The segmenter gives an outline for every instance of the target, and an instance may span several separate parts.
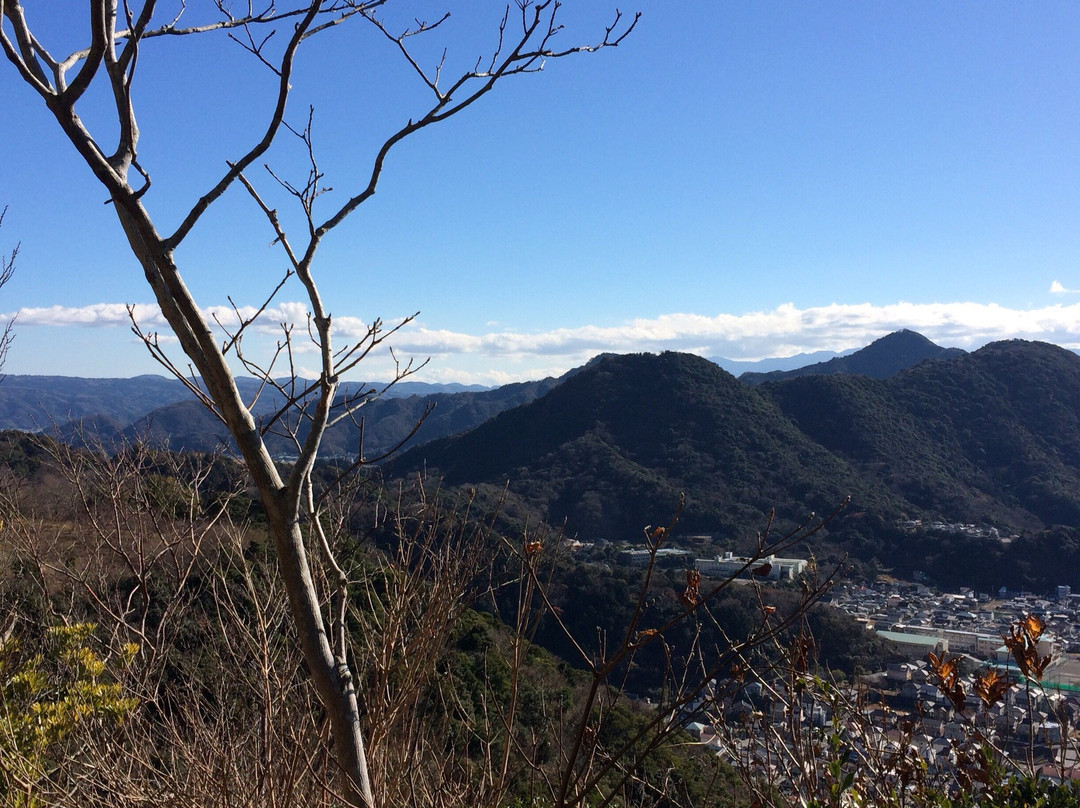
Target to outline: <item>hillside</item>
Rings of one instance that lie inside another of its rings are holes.
[[[708,361],[690,354],[614,356],[590,365],[534,403],[504,413],[463,436],[431,443],[407,453],[391,466],[396,471],[425,469],[444,475],[448,484],[509,482],[511,492],[540,507],[548,520],[589,537],[634,538],[645,524],[662,522],[672,513],[680,491],[689,497],[683,520],[688,529],[743,532],[750,526],[759,527],[772,506],[791,518],[832,509],[850,493],[865,507],[896,508],[863,482],[846,462],[805,437],[771,401]]]
[[[809,376],[766,385],[761,388],[805,434],[920,511],[953,520],[990,522],[1014,529],[1036,529],[1053,524],[1080,525],[1080,357],[1068,350],[1041,343],[1013,341],[995,343],[947,362],[928,362],[885,381],[853,376]]]
[[[1080,356],[1048,344],[1015,341],[991,344],[975,352],[923,362],[882,379],[859,373],[807,374],[749,386],[702,358],[682,354],[602,356],[562,377],[483,391],[379,399],[361,409],[362,420],[340,424],[327,435],[324,458],[355,456],[362,423],[367,457],[376,456],[406,437],[429,406],[435,406],[408,446],[415,447],[386,468],[389,474],[423,471],[452,485],[477,485],[494,497],[507,486],[514,519],[544,519],[584,538],[637,539],[643,526],[667,521],[685,492],[684,531],[750,541],[774,507],[782,525],[791,525],[811,511],[828,512],[850,494],[853,502],[817,550],[834,559],[847,555],[868,565],[931,571],[940,578],[973,571],[999,586],[1019,576],[1029,586],[1043,586],[1064,567],[1058,560],[1074,558],[1080,587]],[[163,405],[134,422],[107,415],[88,416],[62,427],[64,440],[130,441],[137,434],[177,450],[217,449],[224,430],[192,400]],[[970,536],[902,532],[899,521],[919,519],[978,525],[1021,540],[979,544]],[[904,352],[880,347],[930,344],[917,335],[901,331],[870,352],[896,360]],[[274,452],[285,454],[292,448],[284,440],[270,443]],[[132,409],[154,398],[149,392],[133,396]],[[87,388],[85,407],[95,400],[100,385]]]
[[[780,370],[764,373],[747,372],[739,376],[740,380],[750,384],[758,384],[797,377],[842,374],[857,374],[879,379],[888,378],[903,370],[930,359],[947,359],[962,355],[964,351],[954,348],[942,348],[915,331],[904,329],[880,338],[869,345],[851,354],[789,370]]]
[[[451,485],[507,486],[514,505],[584,538],[636,539],[644,525],[665,522],[680,491],[688,496],[681,529],[729,539],[751,539],[772,507],[785,525],[811,511],[826,512],[850,493],[853,503],[814,547],[820,558],[848,557],[872,568],[893,568],[901,575],[924,569],[938,580],[996,587],[1006,584],[1044,589],[1054,583],[1080,583],[1080,356],[1042,343],[1002,342],[946,360],[923,363],[886,380],[851,374],[804,376],[757,386],[745,385],[706,360],[683,354],[617,356],[590,364],[538,401],[506,412],[466,434],[413,449],[390,467],[396,473],[424,470]],[[901,520],[975,524],[1015,541],[901,528]]]

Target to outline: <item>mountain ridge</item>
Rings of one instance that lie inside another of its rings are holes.
[[[1059,525],[1080,535],[1080,356],[1048,344],[1009,340],[941,361],[925,362],[883,380],[852,374],[812,375],[747,386],[705,360],[685,354],[625,355],[584,369],[543,398],[509,411],[465,434],[431,442],[405,452],[388,468],[398,474],[425,470],[451,486],[507,486],[510,494],[533,506],[537,515],[584,537],[630,538],[644,525],[662,523],[682,492],[688,499],[682,518],[685,530],[742,537],[763,525],[774,508],[780,524],[792,524],[811,511],[826,512],[851,495],[849,512],[830,528],[830,535],[858,558],[902,558],[900,521],[921,519],[982,524],[1008,534],[1035,535]],[[1005,545],[982,549],[989,559]]]
[[[788,512],[832,509],[854,490],[869,506],[875,497],[846,464],[803,436],[766,397],[705,359],[688,354],[623,354],[582,370],[540,399],[503,413],[464,435],[430,442],[404,453],[390,465],[393,472],[426,469],[452,485],[484,483],[499,485],[509,480],[510,492],[543,504],[548,520],[590,533],[632,535],[644,524],[656,523],[672,510],[682,490],[691,497],[683,518],[686,523],[700,529],[714,522],[731,528],[751,518],[760,522],[774,505],[790,506]],[[829,470],[825,482],[808,468]],[[739,508],[727,507],[737,499]]]
[[[810,375],[856,374],[880,379],[889,377],[907,368],[931,359],[946,359],[961,355],[966,352],[957,348],[943,348],[917,332],[907,329],[902,329],[877,339],[867,346],[850,354],[835,357],[824,362],[820,362],[789,370],[778,370],[765,373],[748,372],[739,376],[740,380],[750,384],[760,384],[765,382]]]
[[[411,449],[380,469],[387,475],[421,473],[444,478],[447,486],[475,487],[496,499],[505,491],[515,519],[546,520],[584,538],[639,539],[643,525],[667,523],[682,493],[687,494],[681,529],[721,538],[733,549],[753,540],[775,509],[774,530],[790,529],[812,511],[827,512],[851,495],[851,506],[825,531],[813,549],[823,559],[856,559],[872,568],[878,562],[901,571],[930,570],[943,579],[975,564],[988,584],[1043,585],[1055,575],[1080,588],[1080,355],[1054,345],[1013,340],[911,366],[882,379],[853,373],[809,374],[747,385],[702,357],[679,353],[606,355],[561,377],[488,391],[386,399],[364,406],[368,457],[379,442],[401,439],[432,400],[438,405]],[[204,426],[184,427],[192,401],[156,410],[149,425],[163,440],[189,429],[198,440],[215,441],[224,430],[211,420]],[[920,520],[981,525],[988,530],[943,539],[926,532],[905,532],[899,525]],[[327,435],[325,458],[355,457],[357,433],[347,429]],[[85,427],[127,441],[133,425],[105,416]],[[1019,538],[1012,542],[985,539],[988,535]]]
[[[67,441],[82,442],[105,442],[148,437],[175,450],[213,450],[219,443],[214,419],[196,405],[187,387],[181,381],[161,375],[146,374],[128,379],[106,379],[37,375],[9,375],[0,387],[0,429],[47,430]],[[505,398],[510,404],[523,403],[531,398],[519,393],[533,384],[546,391],[548,379],[493,388],[483,388],[477,385],[435,384],[405,380],[394,385],[382,396],[382,400],[427,397],[437,404],[458,410],[452,425],[426,430],[432,438],[471,428],[501,408],[483,403]],[[394,421],[398,436],[409,433],[424,407],[385,406],[367,422],[368,431],[377,435],[373,449],[384,449],[394,444],[394,437],[382,434],[377,422],[386,417]],[[254,408],[254,415],[275,412],[283,399],[272,390],[265,390],[257,379],[241,377],[236,381],[245,400],[260,400]],[[352,395],[359,390],[383,387],[378,383],[343,382],[341,395]],[[356,436],[333,438],[330,445],[334,453],[354,450],[346,447]],[[743,374],[740,379],[751,383],[778,378],[775,374]],[[572,369],[560,378],[565,379],[612,354],[601,354],[581,368]],[[889,338],[884,338],[842,360],[873,349]],[[474,394],[481,406],[462,405]],[[459,401],[446,397],[467,394]],[[791,357],[776,362],[789,362],[799,358]],[[803,354],[802,358],[810,359],[817,354]],[[915,334],[933,348],[933,343]],[[472,418],[465,415],[475,409]]]

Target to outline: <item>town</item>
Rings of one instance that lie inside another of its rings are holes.
[[[1080,678],[1078,601],[1067,586],[1058,587],[1053,598],[1021,593],[939,592],[924,584],[883,579],[867,586],[841,582],[826,599],[892,643],[899,657],[883,671],[860,672],[853,681],[792,678],[790,667],[772,678],[722,680],[686,714],[686,729],[702,744],[738,766],[748,769],[795,793],[805,772],[795,765],[800,756],[790,739],[811,738],[818,753],[831,741],[843,750],[841,765],[852,768],[870,762],[883,787],[902,785],[917,772],[948,791],[959,786],[982,744],[997,751],[1000,765],[1058,780],[1080,778],[1080,760],[1073,741],[1080,730]],[[1025,636],[1018,626],[1029,627],[1031,659],[1037,660],[1037,673],[1015,658],[1015,639]]]

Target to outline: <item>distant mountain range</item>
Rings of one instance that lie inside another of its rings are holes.
[[[175,450],[206,451],[218,449],[226,441],[223,426],[194,400],[187,388],[176,379],[153,375],[116,379],[9,375],[0,386],[0,430],[46,431],[70,443],[116,444],[140,437]],[[549,379],[494,388],[448,384],[440,385],[406,381],[394,385],[385,395],[363,408],[366,453],[373,456],[393,447],[408,434],[431,405],[436,406],[412,441],[413,445],[472,429],[507,408],[525,403],[545,393],[560,380]],[[927,358],[950,355],[956,349],[942,349],[914,332],[904,331],[882,339],[847,357],[818,353],[752,363],[717,360],[730,370],[785,366],[832,356],[831,360],[807,365],[785,373],[864,373],[880,378],[887,368],[901,369]],[[245,400],[257,400],[255,415],[268,415],[281,407],[280,397],[262,389],[256,379],[237,380]],[[360,430],[356,424],[342,424],[328,434],[327,455],[355,454]],[[753,383],[781,378],[777,373],[744,373],[740,379]],[[378,385],[350,382],[342,386],[343,396]],[[272,441],[275,451],[288,454],[291,446],[285,441]],[[568,372],[563,378],[573,376],[580,368]],[[590,365],[607,357],[594,358]]]
[[[192,395],[186,386],[175,378],[149,374],[130,378],[93,378],[7,374],[0,385],[0,430],[42,431],[76,419],[104,417],[125,425],[168,405],[193,401]],[[492,389],[478,385],[443,384],[403,381],[390,388],[383,397],[391,398],[465,392],[482,392]],[[254,378],[240,378],[237,385],[245,399],[252,400],[260,390],[262,384]],[[382,383],[348,382],[342,385],[342,394],[352,394],[359,390],[383,387]],[[269,393],[264,395],[257,410],[272,411],[279,405],[278,399]]]
[[[796,369],[815,363],[821,363],[833,358],[853,353],[854,351],[839,353],[831,351],[818,351],[783,357],[774,357],[751,361],[743,360],[734,360],[721,357],[707,357],[713,362],[728,372],[738,377],[747,373],[766,373],[779,370],[783,371]]]
[[[0,429],[45,432],[72,444],[119,445],[140,438],[176,451],[215,451],[228,444],[224,426],[195,399],[185,385],[177,380],[151,374],[128,379],[106,379],[8,375],[0,385]],[[428,440],[476,425],[506,407],[525,402],[544,392],[555,380],[543,380],[493,389],[455,384],[440,385],[406,381],[398,383],[363,408],[365,418],[365,451],[374,456],[392,447],[409,434],[429,406],[435,405],[438,412],[427,417],[420,432]],[[254,414],[264,417],[277,411],[283,400],[279,394],[263,389],[257,379],[240,378],[237,384],[246,401],[255,401]],[[356,454],[360,427],[350,422],[330,431],[325,449],[328,455]],[[355,395],[361,390],[380,389],[385,385],[352,382],[342,385],[343,395]],[[287,454],[291,447],[287,441],[271,439],[272,449]]]
[[[557,524],[584,538],[634,539],[645,525],[664,523],[685,492],[684,530],[750,541],[774,508],[780,530],[814,512],[825,513],[850,496],[846,515],[829,527],[820,552],[908,569],[931,569],[941,578],[981,563],[986,578],[1020,576],[1028,584],[1057,575],[1080,587],[1080,356],[1053,345],[1019,341],[994,343],[972,353],[943,349],[915,333],[902,330],[852,354],[793,371],[735,378],[707,359],[685,354],[602,356],[560,378],[484,390],[434,391],[371,401],[360,410],[367,457],[394,447],[433,404],[410,447],[385,467],[387,475],[421,472],[457,485],[509,492],[509,509]],[[69,441],[119,445],[139,435],[176,449],[202,450],[220,447],[224,430],[179,384],[157,376],[117,381],[9,376],[0,386],[0,428],[45,429]],[[901,531],[899,522],[919,519],[993,526],[999,536],[1020,535],[1019,541],[972,545],[967,539]],[[356,456],[361,424],[341,424],[327,435],[324,456]],[[256,412],[263,415],[279,403],[266,396]],[[255,380],[242,380],[245,396],[254,396]],[[271,449],[286,454],[290,446],[281,440]]]

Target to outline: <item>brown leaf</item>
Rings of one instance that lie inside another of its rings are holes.
[[[957,712],[963,713],[966,703],[966,691],[960,677],[957,665],[959,657],[948,658],[947,654],[943,652],[940,658],[931,651],[928,656],[934,681],[939,690],[950,702]]]
[[[987,708],[991,707],[999,701],[1007,691],[1010,684],[1007,677],[1002,676],[995,670],[991,669],[977,676],[974,686],[974,691]]]
[[[700,600],[699,595],[700,572],[695,569],[690,569],[686,571],[686,578],[687,584],[686,588],[680,597],[683,603],[688,607],[693,607],[697,606]]]
[[[1020,626],[1028,639],[1033,643],[1037,643],[1041,637],[1045,629],[1045,622],[1040,616],[1033,614],[1029,614],[1024,616],[1020,622]]]

